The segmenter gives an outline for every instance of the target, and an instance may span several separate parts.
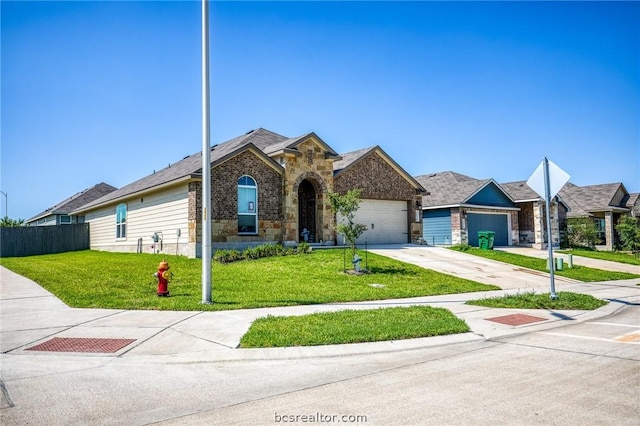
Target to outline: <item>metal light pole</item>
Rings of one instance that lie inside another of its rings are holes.
[[[211,236],[211,183],[210,144],[209,89],[209,37],[208,26],[209,4],[208,0],[201,0],[202,10],[202,304],[212,304],[212,297],[211,293],[212,281],[211,273],[212,269]]]
[[[5,217],[8,217],[8,194],[2,191],[0,191],[1,194],[5,196]]]

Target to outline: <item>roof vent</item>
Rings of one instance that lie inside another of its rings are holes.
[[[254,132],[253,128],[252,130],[249,131],[245,134],[250,134]]]

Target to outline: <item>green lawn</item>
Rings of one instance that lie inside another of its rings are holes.
[[[201,305],[201,260],[177,256],[89,251],[71,252],[59,254],[0,259],[0,264],[37,282],[72,307],[91,308],[182,310],[221,310],[384,299],[492,290],[500,288],[443,274],[369,253],[368,262],[371,274],[356,276],[343,273],[343,252],[339,249],[315,250],[312,254],[268,258],[224,264],[213,263],[213,305]],[[159,262],[164,259],[168,261],[174,276],[168,287],[172,297],[162,299],[156,296],[157,281],[153,276]]]
[[[592,310],[606,305],[608,302],[589,295],[567,292],[556,292],[557,299],[551,299],[549,293],[537,294],[530,292],[519,294],[502,296],[483,299],[469,300],[466,304],[495,308],[536,309]]]
[[[531,269],[544,272],[548,272],[546,259],[532,257],[496,250],[482,250],[478,248],[454,246],[451,249],[477,256]],[[608,271],[575,265],[575,262],[573,268],[566,268],[561,271],[556,271],[555,275],[561,276],[585,282],[593,282],[639,278],[640,275],[622,272]]]
[[[572,249],[570,250],[559,250],[558,253],[571,254],[578,256],[587,257],[596,259],[605,260],[622,263],[636,265],[640,265],[640,258],[632,254],[628,253],[620,252],[602,251],[579,249]]]
[[[256,320],[241,340],[240,347],[253,348],[326,345],[407,339],[468,332],[469,328],[463,320],[459,319],[446,309],[426,306],[414,306],[412,307],[400,307],[365,310],[350,310],[291,317],[278,317],[270,316]]]

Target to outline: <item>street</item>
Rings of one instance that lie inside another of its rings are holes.
[[[55,363],[48,364],[49,355],[12,356],[11,361],[22,373],[20,378],[4,375],[6,390],[14,407],[0,409],[2,425],[75,424],[266,425],[288,423],[407,425],[477,424],[481,425],[582,424],[635,425],[640,414],[640,305],[625,300],[613,315],[562,327],[503,338],[372,354],[298,359],[283,357],[278,359],[199,362],[186,361],[168,356],[146,356],[106,358],[98,356],[57,356]]]

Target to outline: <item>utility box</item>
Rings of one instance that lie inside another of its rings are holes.
[[[491,231],[478,231],[478,240],[479,248],[483,250],[493,250],[494,244],[495,232]]]

